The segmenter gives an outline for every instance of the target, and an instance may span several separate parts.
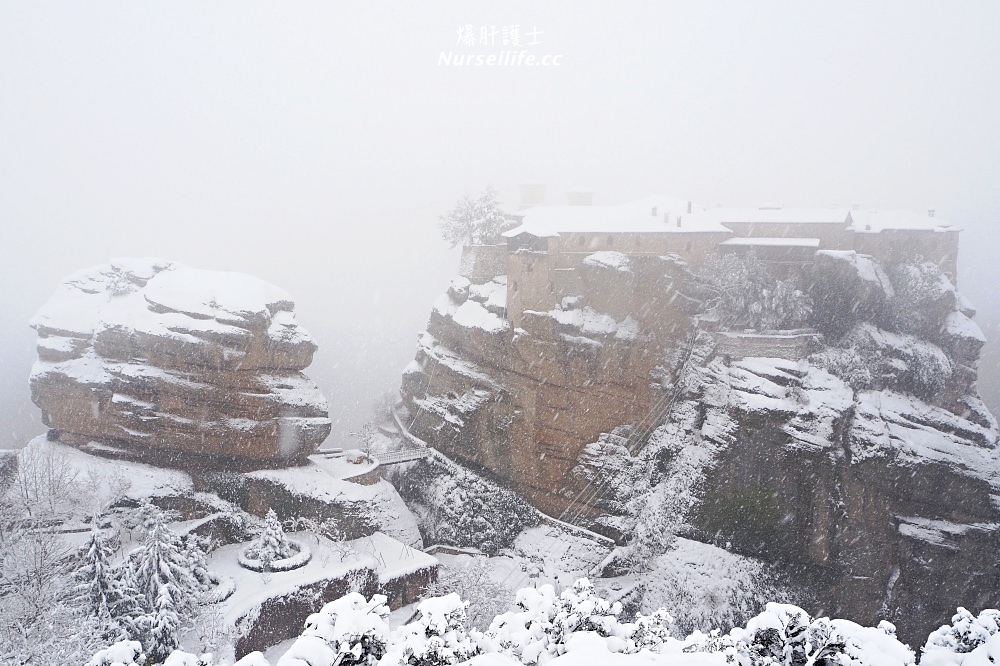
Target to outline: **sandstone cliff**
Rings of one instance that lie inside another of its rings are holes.
[[[515,323],[506,319],[507,276],[458,278],[435,305],[414,362],[404,370],[402,392],[410,430],[449,456],[510,485],[544,511],[614,537],[622,545],[607,571],[670,551],[678,534],[772,562],[816,596],[823,611],[868,623],[908,615],[907,630],[916,638],[947,620],[957,605],[979,608],[1000,603],[1000,568],[994,555],[1000,547],[1000,467],[997,423],[976,395],[976,362],[985,339],[972,320],[973,310],[936,266],[914,261],[887,266],[856,252],[820,251],[807,274],[813,301],[812,330],[762,334],[723,330],[703,316],[701,281],[676,257],[631,257],[615,252],[595,252],[574,268],[578,296],[554,298],[550,310],[526,310]],[[532,253],[521,251],[508,259],[522,277],[531,273]]]
[[[310,364],[316,346],[307,332],[297,324],[289,294],[259,279],[237,273],[200,270],[156,259],[121,259],[70,275],[30,322],[38,333],[38,358],[30,378],[33,402],[41,408],[44,421],[63,442],[81,445],[99,444],[132,456],[181,467],[202,465],[225,468],[282,466],[306,458],[329,434],[328,403],[316,385],[301,372]]]

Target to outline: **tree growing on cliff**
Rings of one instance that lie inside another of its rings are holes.
[[[500,242],[501,234],[509,224],[497,198],[498,192],[489,186],[479,197],[474,199],[467,195],[460,199],[453,208],[440,217],[441,221],[440,225],[442,236],[453,247],[460,245],[473,245],[494,244]]]
[[[791,281],[775,279],[765,264],[752,254],[741,256],[734,254],[712,255],[701,274],[704,285],[711,295],[706,304],[706,310],[715,311],[725,326],[734,327],[744,326],[759,330],[770,330],[790,328],[806,324],[812,313],[810,298]]]

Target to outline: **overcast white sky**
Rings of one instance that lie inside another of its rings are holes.
[[[546,181],[551,202],[562,203],[566,186],[591,187],[597,203],[617,203],[657,191],[710,204],[850,204],[937,210],[938,216],[964,225],[959,285],[979,304],[986,325],[1000,320],[998,240],[994,227],[1000,220],[1000,2],[606,2],[269,3],[247,2],[0,2],[0,445],[40,431],[26,393],[34,336],[25,323],[67,273],[119,255],[155,255],[200,267],[246,271],[283,286],[297,298],[299,317],[321,345],[310,374],[325,388],[339,429],[360,422],[378,393],[394,389],[434,299],[457,269],[457,256],[438,239],[435,218],[461,195],[493,184],[514,205],[517,182]],[[560,66],[454,67],[438,65],[442,53],[489,55],[507,50],[560,57]],[[477,40],[496,31],[493,44],[469,46],[459,41],[459,27],[471,25]],[[502,44],[504,28],[518,26],[522,48]],[[985,359],[996,376],[997,354]]]

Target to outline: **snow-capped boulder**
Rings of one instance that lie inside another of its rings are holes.
[[[328,403],[317,386],[300,371],[311,363],[316,346],[308,333],[297,324],[289,294],[258,278],[239,273],[201,270],[157,259],[120,259],[68,276],[30,322],[38,333],[38,357],[30,378],[33,401],[42,409],[44,422],[56,431],[61,440],[78,445],[94,441],[141,456],[184,465],[191,456],[252,467],[282,465],[310,454],[329,434]]]
[[[888,276],[872,257],[852,251],[821,250],[815,253],[812,294],[817,328],[826,334],[836,337],[850,329],[855,322],[869,320],[880,321],[888,316],[889,303],[895,294]]]

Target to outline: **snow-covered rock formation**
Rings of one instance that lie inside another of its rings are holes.
[[[451,457],[504,481],[545,512],[612,537],[622,546],[605,571],[640,568],[675,549],[680,535],[774,564],[829,611],[864,623],[907,618],[908,640],[923,635],[947,619],[956,605],[978,608],[1000,603],[1000,430],[976,391],[978,357],[985,340],[972,318],[975,312],[937,265],[912,254],[881,260],[857,252],[820,250],[796,278],[811,297],[810,328],[788,332],[728,330],[703,315],[704,283],[677,258],[598,251],[563,269],[563,256],[524,248],[512,250],[507,268],[519,277],[459,278],[435,305],[414,362],[404,370],[402,389],[410,431]],[[553,279],[579,296],[554,298],[550,308],[503,312],[504,296],[516,289],[538,303],[553,293]],[[538,269],[545,258],[558,267],[548,272]]]
[[[310,364],[317,345],[296,320],[288,293],[255,277],[238,273],[201,270],[157,259],[121,259],[69,275],[30,323],[38,333],[38,358],[30,378],[33,401],[43,410],[43,420],[62,441],[82,446],[95,442],[133,456],[179,466],[266,467],[283,465],[306,458],[329,434],[328,403],[314,382],[300,372]]]

